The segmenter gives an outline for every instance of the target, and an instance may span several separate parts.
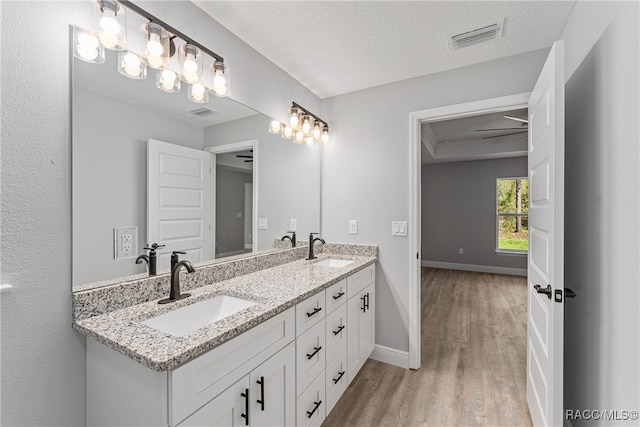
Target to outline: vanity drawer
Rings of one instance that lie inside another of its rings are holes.
[[[324,370],[326,361],[325,324],[324,318],[322,320],[296,339],[296,381],[297,391],[296,395],[300,396],[313,380]]]
[[[324,290],[316,294],[297,304],[295,308],[296,310],[296,335],[300,336],[311,327],[316,324],[325,317],[326,311],[325,291]]]
[[[295,314],[293,307],[253,328],[195,359],[169,372],[169,417],[171,425],[175,425],[214,398],[288,344],[295,338],[294,329]]]
[[[340,307],[326,317],[326,340],[327,352],[326,354],[327,362],[330,362],[342,349],[346,348],[347,342],[347,307],[345,303]]]
[[[368,285],[375,282],[375,264],[369,266],[364,269],[357,272],[347,278],[347,295],[348,299],[357,294],[361,290]]]
[[[320,426],[326,417],[325,381],[324,371],[322,374],[318,375],[303,394],[297,399],[296,406],[296,426]]]
[[[346,356],[347,354],[346,348],[343,348],[341,352],[327,365],[326,370],[326,412],[329,413],[331,411],[346,389],[348,385],[347,362]]]
[[[337,308],[346,302],[347,298],[347,279],[344,279],[331,286],[325,290],[326,296],[326,301],[327,313],[331,313]]]

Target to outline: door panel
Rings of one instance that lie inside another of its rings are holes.
[[[531,195],[529,211],[528,301],[527,356],[527,400],[534,425],[563,425],[563,301],[555,302],[555,291],[564,292],[564,42],[555,42],[533,91],[529,103],[529,182]],[[541,290],[550,285],[552,290],[551,298],[535,289],[535,285],[540,285]]]
[[[211,153],[150,139],[148,143],[147,220],[147,243],[158,243],[166,246],[158,252],[159,269],[168,269],[170,265],[170,253],[175,250],[188,252],[184,257],[192,262],[203,261],[211,258],[211,240],[210,236],[211,216]]]

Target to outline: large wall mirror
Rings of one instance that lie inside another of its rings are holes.
[[[130,80],[117,72],[115,51],[107,51],[104,64],[88,64],[73,57],[72,80],[73,289],[77,290],[105,284],[114,279],[146,274],[146,263],[134,263],[147,244],[157,243],[166,245],[159,253],[158,273],[169,270],[169,253],[174,250],[186,251],[185,259],[202,263],[274,248],[274,242],[286,234],[293,222],[301,238],[320,229],[320,146],[299,145],[268,133],[269,118],[229,98],[211,97],[209,104],[196,104],[189,101],[185,92],[167,93],[155,88],[155,70],[151,70],[146,80]]]

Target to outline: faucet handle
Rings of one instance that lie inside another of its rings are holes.
[[[173,255],[177,255],[181,254],[184,255],[187,253],[183,251],[172,251],[172,257]]]
[[[155,250],[160,249],[165,247],[165,245],[161,245],[157,243],[150,244],[152,245],[147,244],[144,248],[146,250],[154,251]]]

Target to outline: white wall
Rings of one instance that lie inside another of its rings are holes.
[[[147,242],[147,140],[151,138],[200,150],[204,148],[204,129],[163,115],[74,87],[73,100],[73,224],[73,284],[77,285],[111,279],[146,272],[145,264],[135,264],[135,258],[113,260],[113,227],[138,226],[138,255],[146,252],[142,250]],[[95,120],[96,117],[107,117],[109,120]]]
[[[527,268],[527,256],[496,254],[496,178],[523,177],[528,176],[527,157],[509,158],[422,165],[422,261],[430,261],[523,269]],[[463,248],[464,254],[458,254],[458,248]]]
[[[71,209],[69,24],[87,25],[93,1],[1,2],[2,57],[1,94],[2,239],[1,280],[14,285],[14,291],[1,296],[1,385],[2,405],[0,424],[10,426],[26,425],[69,426],[85,424],[85,337],[71,330]],[[231,67],[233,92],[239,101],[271,115],[284,112],[294,99],[311,109],[318,109],[319,100],[297,82],[211,19],[206,17],[190,2],[139,2],[160,18],[223,55]]]
[[[562,34],[566,42],[566,157],[565,286],[577,292],[577,298],[565,303],[565,409],[585,409],[640,410],[640,384],[639,247],[640,190],[639,161],[640,74],[639,57],[639,6],[637,2],[584,2],[579,0]],[[599,423],[609,425],[637,425],[638,420],[623,422],[609,421]],[[573,419],[573,426],[598,424]]]
[[[258,140],[258,158],[257,163],[258,199],[257,218],[268,218],[268,230],[258,230],[257,238],[258,250],[273,248],[274,239],[280,239],[289,229],[289,219],[297,219],[298,240],[308,240],[309,232],[320,232],[320,147],[316,144],[310,147],[304,144],[296,144],[289,140],[284,140],[281,136],[268,133],[269,119],[262,115],[256,115],[247,118],[205,128],[205,147],[213,146],[255,139]]]
[[[409,113],[414,111],[531,91],[546,57],[547,49],[364,90],[323,100],[322,115],[331,125],[331,142],[323,150],[322,175],[322,225],[324,238],[333,242],[369,243],[379,245],[379,261],[376,272],[377,311],[376,328],[376,343],[404,351],[408,351],[408,289],[410,256],[408,238],[391,236],[391,220],[409,220]],[[348,235],[348,222],[351,218],[359,221],[359,235]]]

